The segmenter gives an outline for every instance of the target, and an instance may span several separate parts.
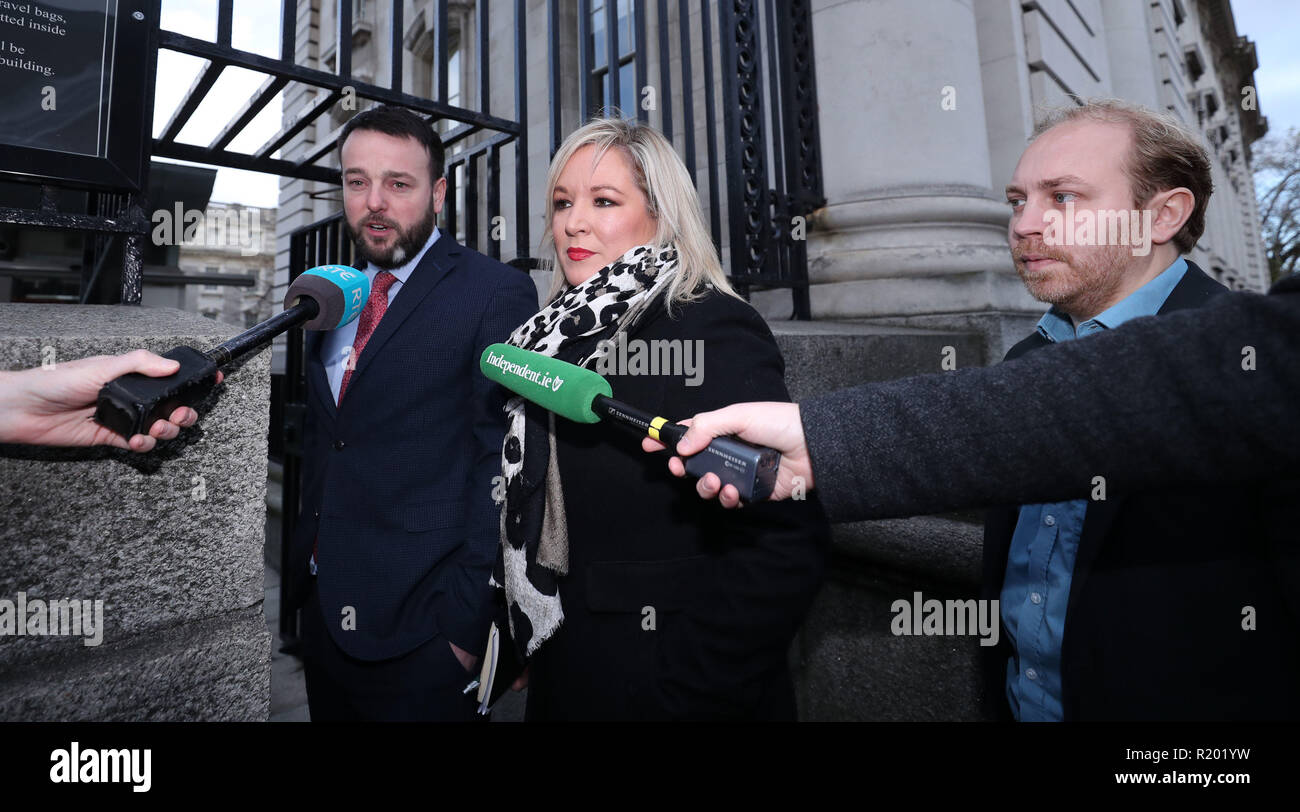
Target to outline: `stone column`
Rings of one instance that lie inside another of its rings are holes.
[[[813,18],[826,204],[810,221],[809,246],[812,309],[815,319],[845,319],[997,331],[970,316],[998,319],[1008,311],[1021,312],[1031,304],[1014,272],[1005,240],[1009,209],[993,190],[976,15],[970,3],[946,0],[919,3],[906,0],[839,2],[814,2]]]
[[[147,455],[112,448],[66,449],[0,445],[0,545],[5,553],[0,570],[0,718],[6,721],[267,720],[269,707],[270,639],[262,609],[269,372],[269,352],[264,351],[233,371],[200,409],[201,421]],[[179,344],[205,349],[236,333],[235,328],[177,310],[142,307],[0,304],[0,365],[9,370],[143,347],[161,353]],[[72,634],[51,634],[48,604],[66,600],[89,606],[102,625],[77,623],[67,605]],[[36,601],[46,602],[44,623],[35,621]],[[25,630],[46,633],[17,635],[14,620],[26,621]]]
[[[1101,6],[1105,27],[1104,33],[1110,68],[1111,89],[1115,96],[1154,109],[1161,109],[1158,87],[1159,73],[1152,48],[1150,23],[1146,4],[1129,2],[1125,0],[1102,0]]]

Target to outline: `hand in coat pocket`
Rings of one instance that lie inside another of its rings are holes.
[[[471,674],[475,673],[479,658],[470,654],[449,641],[448,643],[453,653],[467,673]]]
[[[514,681],[511,686],[511,689],[516,692],[522,691],[527,687],[529,679],[529,672],[530,666],[526,666],[523,671]]]

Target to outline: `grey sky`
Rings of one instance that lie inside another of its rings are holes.
[[[226,124],[260,85],[264,75],[241,69],[227,69],[176,139],[180,142],[206,145]],[[279,4],[260,0],[235,0],[232,33],[232,46],[271,57],[279,57]],[[155,103],[154,136],[159,135],[198,73],[204,60],[164,50],[159,53],[158,78]],[[279,176],[222,168],[218,172],[212,195],[213,201],[236,202],[265,207],[278,206]],[[161,26],[165,29],[207,40],[215,40],[216,8],[215,0],[163,0]],[[278,94],[229,147],[235,151],[253,151],[279,130],[282,99]]]
[[[1232,4],[1237,31],[1255,42],[1260,66],[1255,75],[1260,111],[1269,121],[1269,135],[1281,134],[1290,128],[1300,128],[1300,4],[1293,0],[1235,0]]]

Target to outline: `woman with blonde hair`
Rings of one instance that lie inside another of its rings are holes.
[[[817,501],[754,504],[734,513],[698,499],[692,483],[676,479],[641,451],[637,437],[613,425],[572,423],[514,398],[503,453],[505,484],[501,551],[493,581],[503,589],[503,621],[519,654],[528,661],[527,719],[683,719],[722,718],[794,719],[795,706],[786,653],[822,581],[829,528]],[[615,398],[674,419],[742,400],[788,401],[781,356],[766,322],[729,286],[703,220],[695,188],[670,143],[653,128],[618,118],[595,119],[568,136],[555,155],[548,175],[544,249],[554,254],[554,277],[545,308],[513,332],[509,343],[596,370],[609,380]]]

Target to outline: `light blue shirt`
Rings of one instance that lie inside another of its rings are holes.
[[[323,363],[334,401],[337,405],[347,361],[359,327],[360,317],[336,330],[326,333],[320,346],[320,358]],[[429,249],[440,237],[440,230],[435,226],[432,234],[418,254],[405,264],[391,271],[397,280],[389,289],[387,295],[389,307],[401,291],[409,277]],[[364,271],[372,286],[379,270],[369,263]]]
[[[1061,682],[1061,648],[1073,570],[1088,503],[1085,499],[1022,506],[1010,546],[1000,604],[1003,630],[1014,652],[1007,665],[1007,695],[1014,717],[1022,721],[1060,721],[1063,717]],[[1120,302],[1096,316],[1079,324],[1077,331],[1069,317],[1054,307],[1038,322],[1037,332],[1049,341],[1059,343],[1114,328],[1131,319],[1157,314],[1188,269],[1181,256],[1171,266]],[[1043,393],[1048,397],[1069,398],[1068,392]]]

